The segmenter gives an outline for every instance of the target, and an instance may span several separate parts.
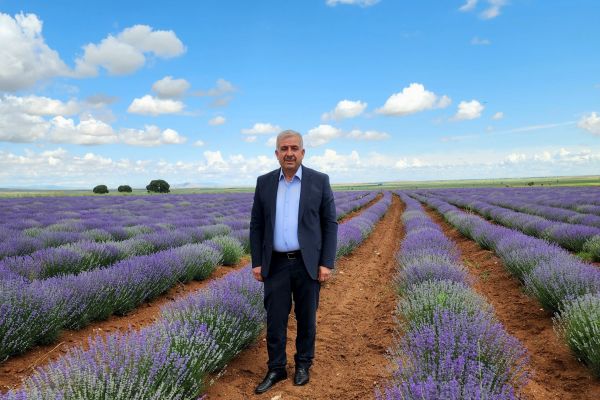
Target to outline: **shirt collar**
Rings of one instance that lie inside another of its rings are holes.
[[[297,171],[294,176],[295,177],[297,177],[301,182],[302,178],[302,165],[300,165]],[[285,177],[284,176],[282,169],[281,167],[280,169],[279,180],[280,180]],[[293,182],[293,179],[292,180]]]

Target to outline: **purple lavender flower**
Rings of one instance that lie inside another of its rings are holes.
[[[541,263],[529,274],[525,276],[524,281],[527,291],[537,298],[544,308],[549,311],[559,311],[564,302],[585,294],[600,292],[600,270],[592,266],[573,259],[568,262],[553,259]]]

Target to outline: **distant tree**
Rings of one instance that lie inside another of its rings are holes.
[[[531,181],[527,183],[528,186],[532,186],[535,184],[533,183],[535,182]]]
[[[118,186],[118,192],[132,192],[132,188],[128,185],[122,185]]]
[[[165,181],[160,179],[161,180],[153,180],[146,186],[147,192],[164,193],[168,193],[170,192],[169,187],[170,189],[170,185]]]
[[[100,194],[105,194],[109,193],[109,191],[106,185],[98,185],[93,188],[93,193]]]

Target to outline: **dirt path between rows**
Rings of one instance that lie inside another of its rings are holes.
[[[553,330],[551,315],[543,310],[538,302],[524,293],[518,280],[510,275],[499,258],[492,252],[481,248],[477,243],[465,237],[457,230],[444,221],[441,215],[431,209],[427,209],[428,215],[441,226],[445,234],[457,244],[462,255],[462,261],[476,280],[473,286],[476,291],[485,296],[494,307],[497,317],[511,335],[519,339],[526,347],[530,356],[531,378],[530,383],[522,390],[527,399],[548,400],[552,399],[595,400],[600,399],[600,380],[595,378],[583,364],[577,361],[568,348]]]
[[[15,356],[0,364],[0,394],[21,385],[23,379],[33,374],[36,367],[43,366],[64,355],[70,349],[74,347],[82,347],[87,348],[87,342],[88,338],[112,333],[117,331],[124,332],[134,329],[140,329],[155,322],[159,317],[162,306],[168,303],[190,295],[206,286],[209,282],[222,277],[233,271],[241,268],[249,263],[250,257],[244,257],[239,263],[232,267],[219,266],[208,279],[201,281],[192,281],[185,284],[178,284],[153,300],[140,305],[130,313],[124,316],[110,316],[106,321],[97,321],[80,330],[66,330],[62,331],[57,341],[49,345],[35,347],[21,355]]]
[[[207,391],[207,399],[226,399],[230,400],[255,398],[284,400],[301,399],[340,399],[349,400],[374,398],[374,388],[390,375],[386,351],[392,345],[394,328],[393,316],[395,305],[395,294],[390,284],[395,268],[395,253],[403,236],[400,218],[403,210],[400,200],[394,196],[392,205],[384,217],[376,226],[370,237],[350,255],[339,260],[336,267],[337,272],[335,278],[323,286],[318,313],[316,352],[315,362],[311,370],[311,380],[308,385],[300,387],[293,386],[292,380],[294,369],[293,362],[288,367],[289,379],[279,383],[265,394],[258,396],[253,394],[255,388],[266,372],[267,353],[264,335],[235,359]],[[294,354],[295,322],[291,315],[287,346],[288,360]]]

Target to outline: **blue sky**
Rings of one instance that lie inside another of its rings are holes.
[[[273,138],[281,129],[295,129],[305,135],[305,165],[327,172],[334,183],[415,180],[598,174],[600,163],[600,5],[597,1],[485,0],[436,1],[360,0],[236,1],[224,0],[156,2],[0,1],[0,187],[60,186],[85,189],[96,184],[145,186],[150,179],[164,179],[176,186],[253,185],[257,176],[276,167]]]

